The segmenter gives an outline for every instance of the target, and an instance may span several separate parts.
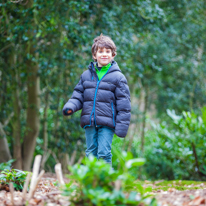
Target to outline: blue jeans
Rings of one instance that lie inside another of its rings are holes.
[[[111,146],[114,133],[114,130],[104,126],[97,127],[93,126],[85,128],[86,142],[87,148],[85,152],[86,152],[86,156],[87,156],[91,153],[96,157],[99,159],[101,158],[105,160],[107,163],[112,164],[112,161]]]

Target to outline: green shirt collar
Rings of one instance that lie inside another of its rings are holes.
[[[100,71],[97,69],[97,64],[95,64],[95,68],[97,73],[101,71],[103,72],[104,70],[105,72],[110,68],[111,64],[111,63],[108,64],[102,67]]]
[[[98,70],[96,64],[95,66],[96,72],[99,80],[101,80],[103,76],[107,73],[108,69],[111,67],[111,63],[109,63],[109,64],[102,67],[100,71]]]

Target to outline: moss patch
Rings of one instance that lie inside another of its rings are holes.
[[[163,190],[164,191],[172,190],[172,188],[176,190],[182,191],[187,190],[193,190],[206,188],[206,182],[195,181],[177,180],[174,180],[170,181],[153,181],[155,182],[145,181],[143,184],[145,188],[152,187],[152,190],[155,191],[159,191]]]

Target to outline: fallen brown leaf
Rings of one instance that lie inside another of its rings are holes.
[[[177,190],[174,188],[170,188],[169,187],[168,192],[175,192]]]
[[[201,204],[204,204],[205,203],[205,199],[202,197],[199,196],[197,197],[190,202],[189,205],[192,205],[197,206]]]

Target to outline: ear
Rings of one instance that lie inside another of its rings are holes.
[[[93,59],[96,60],[96,55],[93,55]]]

